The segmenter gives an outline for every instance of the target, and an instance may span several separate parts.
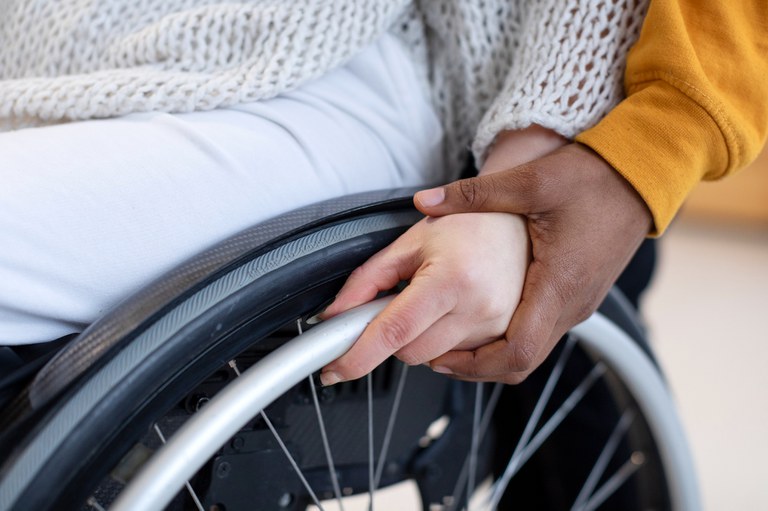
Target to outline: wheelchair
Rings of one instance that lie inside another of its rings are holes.
[[[569,332],[547,362],[524,383],[515,387],[454,381],[420,366],[408,367],[391,358],[366,378],[323,389],[316,372],[346,350],[386,302],[386,297],[314,326],[312,318],[330,302],[350,272],[421,218],[410,202],[413,190],[393,190],[352,195],[303,208],[250,228],[191,259],[102,317],[57,353],[6,408],[0,418],[0,510],[113,509],[117,510],[192,509],[216,511],[259,510],[353,509],[355,497],[368,509],[376,509],[375,491],[410,479],[419,489],[410,510],[548,509],[699,510],[700,504],[692,461],[674,406],[632,310],[615,290],[611,292],[599,312]]]

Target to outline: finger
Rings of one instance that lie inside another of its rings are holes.
[[[373,256],[352,272],[332,303],[318,316],[322,319],[327,319],[347,310],[368,302],[376,297],[379,292],[391,289],[400,282],[411,278],[422,261],[412,249],[406,248],[412,245],[403,242],[399,239]]]
[[[513,385],[521,383],[530,375],[532,371],[521,372],[517,373],[509,373],[502,375],[475,377],[471,377],[463,375],[459,375],[452,373],[446,366],[434,366],[433,370],[446,376],[457,380],[476,383],[485,382],[503,383]],[[472,352],[457,351],[453,351],[449,354],[464,356],[465,354],[472,357]]]
[[[557,330],[563,305],[556,276],[551,274],[543,264],[535,261],[530,265],[524,286],[521,301],[513,316],[504,339],[489,344],[471,352],[462,351],[450,352],[432,361],[430,365],[434,370],[455,375],[462,378],[486,378],[499,380],[517,373],[530,373],[544,358],[553,345],[552,338],[559,338]]]
[[[473,326],[465,316],[448,313],[436,322],[410,343],[395,353],[396,358],[409,365],[418,365],[426,363],[453,349],[470,349],[492,339],[473,340],[469,339]]]
[[[557,163],[549,160],[554,159],[554,154],[519,166],[512,169],[467,179],[460,180],[441,187],[417,192],[414,197],[414,203],[420,211],[430,216],[436,216],[464,212],[504,212],[528,215],[545,210],[557,202],[562,192],[562,187],[552,186],[553,177],[549,167]]]
[[[455,294],[440,291],[449,286],[436,284],[433,279],[417,277],[370,324],[348,352],[324,368],[321,374],[321,381],[326,385],[361,377],[372,370],[387,358],[411,342],[452,309],[455,305]]]
[[[521,383],[544,362],[549,354],[549,350],[542,350],[537,360],[530,368],[523,371],[510,371],[499,374],[480,374],[472,376],[455,372],[452,367],[472,364],[478,355],[478,350],[473,351],[451,351],[429,363],[434,371],[455,379],[470,382],[498,382],[513,385]],[[492,356],[503,356],[506,346],[506,340],[500,340],[486,344],[481,349],[489,349],[493,352],[494,345],[498,344],[497,354]],[[558,337],[550,340],[552,347],[557,343]]]
[[[514,366],[508,365],[508,343],[504,338],[487,344],[473,351],[450,351],[432,360],[429,365],[433,371],[451,376],[466,381],[501,381],[526,371],[518,371]]]

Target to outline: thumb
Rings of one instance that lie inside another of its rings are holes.
[[[533,206],[534,188],[537,180],[531,179],[535,172],[533,165],[527,164],[513,169],[456,181],[440,187],[417,192],[414,197],[414,204],[422,213],[433,217],[456,213],[477,212],[504,212],[520,214],[528,214]]]

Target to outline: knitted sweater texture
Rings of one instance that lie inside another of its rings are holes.
[[[499,130],[523,128],[535,122],[570,137],[596,124],[621,98],[625,55],[640,31],[646,0],[133,0],[0,0],[0,130],[72,120],[109,117],[145,111],[187,112],[270,98],[319,76],[346,61],[386,31],[398,34],[409,46],[446,126],[449,162],[458,170],[470,144],[479,163]]]

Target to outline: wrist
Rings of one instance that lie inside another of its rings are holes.
[[[650,235],[653,228],[653,217],[650,207],[630,182],[615,168],[598,153],[587,146],[576,142],[569,145],[565,150],[570,150],[570,159],[579,170],[578,175],[581,182],[592,189],[597,190],[600,196],[609,197],[621,204],[627,228],[642,231],[644,236]]]
[[[484,165],[479,171],[479,175],[485,175],[509,169],[534,160],[568,144],[568,140],[553,130],[537,125],[533,125],[520,130],[509,130],[500,132],[496,137]]]

